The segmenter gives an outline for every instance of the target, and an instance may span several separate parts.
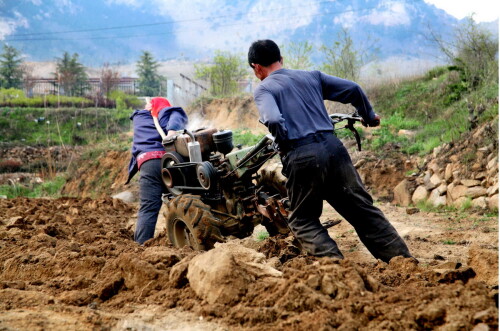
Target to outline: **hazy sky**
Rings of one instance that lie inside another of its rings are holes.
[[[426,3],[430,3],[452,15],[459,19],[461,19],[473,13],[476,21],[481,22],[485,22],[493,21],[499,17],[500,13],[500,1],[496,0],[424,0]]]

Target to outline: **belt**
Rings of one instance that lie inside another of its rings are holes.
[[[291,140],[284,141],[279,144],[279,148],[280,152],[286,154],[292,150],[302,146],[317,142],[320,142],[326,140],[326,138],[333,135],[333,131],[318,131],[318,132],[306,135],[305,137]]]

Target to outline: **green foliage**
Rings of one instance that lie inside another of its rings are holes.
[[[55,198],[60,196],[60,190],[64,185],[66,181],[65,177],[59,176],[50,181],[46,181],[40,184],[34,184],[30,187],[23,186],[18,184],[14,185],[0,185],[0,195],[4,195],[8,198],[24,197],[35,198],[46,197],[50,197]]]
[[[443,244],[448,245],[455,245],[456,243],[456,242],[450,239],[446,240],[443,240]]]
[[[195,74],[197,78],[205,80],[210,83],[210,87],[209,92],[211,96],[225,97],[233,95],[239,92],[239,87],[238,83],[246,74],[245,63],[240,56],[231,54],[230,52],[216,51],[213,59],[212,64],[202,65],[195,65],[196,70]]]
[[[43,108],[1,108],[0,113],[0,142],[28,144],[56,145],[57,144],[80,145],[94,143],[103,140],[110,141],[118,138],[118,134],[130,130],[130,111],[101,108],[88,108],[84,109],[66,108],[55,109]]]
[[[459,82],[452,84],[448,85],[446,88],[447,92],[447,96],[444,101],[444,105],[448,106],[459,100],[462,96],[468,89],[468,84],[464,81],[459,81]]]
[[[426,73],[425,78],[427,80],[436,79],[445,74],[449,69],[447,66],[439,66],[430,70]]]
[[[351,80],[357,80],[359,76],[361,68],[363,64],[360,53],[356,48],[348,30],[343,28],[339,33],[335,42],[330,47],[323,45],[320,49],[325,56],[325,62],[322,67],[322,71],[328,74]]]
[[[22,62],[20,55],[21,55],[19,51],[13,47],[6,44],[4,44],[3,48],[3,52],[0,56],[0,87],[9,89],[10,88],[21,88],[22,84],[22,75],[23,77]]]
[[[85,67],[79,62],[79,55],[75,52],[71,57],[68,52],[64,52],[63,57],[57,59],[55,78],[60,86],[59,94],[69,96],[83,96],[87,88],[87,75],[85,71]]]
[[[135,96],[133,95],[126,94],[125,92],[118,90],[116,90],[111,92],[109,97],[110,99],[115,101],[116,105],[116,108],[120,110],[131,109],[136,109],[140,108],[144,106],[144,102],[143,102]]]
[[[289,69],[310,70],[313,66],[311,60],[311,56],[313,48],[313,45],[307,41],[303,42],[294,42],[290,41],[287,45],[280,47],[282,54],[284,58],[284,67]]]
[[[498,78],[498,38],[475,22],[473,16],[469,16],[461,22],[461,24],[456,28],[454,41],[450,43],[445,43],[440,36],[433,35],[435,41],[448,59],[460,73],[461,80],[469,91],[478,88],[486,81],[493,79]]]
[[[0,88],[0,100],[4,101],[14,99],[20,98],[24,98],[26,97],[25,94],[22,90],[13,88]]]
[[[261,231],[257,233],[256,237],[256,241],[259,242],[260,242],[268,238],[269,238],[269,233],[266,231]]]
[[[75,97],[51,95],[39,96],[27,98],[22,90],[12,89],[0,89],[0,106],[7,107],[82,107],[90,107],[95,104],[92,100],[82,97]]]
[[[469,197],[467,197],[465,201],[462,204],[459,209],[461,210],[459,211],[465,211],[470,209],[471,207],[472,209],[472,199]]]
[[[143,51],[139,61],[137,63],[137,73],[139,78],[138,83],[139,83],[138,87],[142,95],[151,97],[155,96],[159,96],[161,91],[161,81],[165,78],[158,74],[158,69],[159,65],[151,53],[147,51]]]
[[[374,137],[371,141],[363,142],[363,145],[383,153],[389,148],[382,148],[391,144],[398,146],[399,151],[409,154],[417,154],[424,155],[431,152],[436,147],[460,139],[461,135],[481,123],[494,120],[498,115],[498,80],[491,78],[473,90],[469,90],[465,86],[459,72],[453,67],[439,67],[432,70],[423,77],[396,84],[387,84],[373,88],[368,92],[375,109],[382,115],[382,124],[380,128],[372,131]],[[403,129],[413,131],[413,135],[399,136],[398,132]]]
[[[249,131],[250,130],[244,130],[238,129],[234,131],[233,132],[233,141],[235,145],[242,144],[240,145],[247,146],[251,146],[256,144],[263,136],[264,135],[256,135]]]

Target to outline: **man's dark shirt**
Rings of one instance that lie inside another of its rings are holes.
[[[261,122],[266,125],[278,143],[290,140],[303,138],[309,134],[334,129],[327,112],[323,100],[328,100],[352,104],[365,121],[369,123],[374,119],[375,114],[365,94],[357,83],[325,74],[319,71],[308,71],[284,69],[280,69],[273,72],[261,82],[254,93],[255,102],[259,110]]]

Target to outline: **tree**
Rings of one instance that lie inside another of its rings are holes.
[[[60,91],[64,94],[70,96],[80,96],[84,94],[86,87],[87,75],[85,71],[85,67],[79,62],[79,55],[75,52],[71,57],[68,52],[64,52],[63,57],[57,59],[55,77],[60,87]]]
[[[284,60],[284,67],[289,69],[310,70],[313,66],[313,65],[310,59],[313,48],[312,44],[307,41],[303,42],[290,42],[286,45],[282,47]]]
[[[322,69],[325,73],[354,81],[358,79],[363,62],[361,57],[361,53],[355,47],[352,39],[348,30],[344,28],[338,33],[338,40],[333,43],[332,47],[328,47],[324,45],[320,49],[324,53],[326,60],[322,67]]]
[[[34,76],[33,72],[34,70],[34,65],[28,65],[30,64],[23,63],[21,67],[22,73],[23,71],[23,75],[22,77],[24,90],[26,91],[27,96],[32,97],[33,95],[33,89],[35,86],[38,78]]]
[[[110,94],[113,90],[114,90],[119,83],[120,81],[120,76],[119,72],[110,67],[109,63],[104,63],[104,64],[101,70],[100,82],[101,84],[101,91],[108,99]]]
[[[216,51],[213,60],[213,64],[201,65],[195,65],[195,77],[208,81],[210,84],[210,89],[209,91],[212,96],[229,96],[239,92],[239,86],[238,82],[246,75],[245,65],[240,56],[234,55],[228,52]]]
[[[158,70],[159,64],[155,60],[150,52],[144,50],[137,64],[137,73],[139,77],[138,84],[139,84],[138,88],[143,96],[156,96],[160,95],[161,89],[161,82],[164,78],[158,74]]]
[[[438,46],[448,59],[462,74],[462,79],[466,84],[468,89],[473,89],[489,78],[498,76],[498,65],[497,61],[498,47],[498,38],[493,37],[491,33],[483,29],[475,23],[473,16],[469,16],[456,28],[454,40],[449,43],[444,42],[441,37],[431,31],[431,35],[433,40]]]
[[[4,88],[22,88],[22,78],[23,74],[22,65],[22,60],[20,57],[20,53],[18,50],[11,46],[4,44],[3,49],[4,53],[0,54],[0,86]]]

